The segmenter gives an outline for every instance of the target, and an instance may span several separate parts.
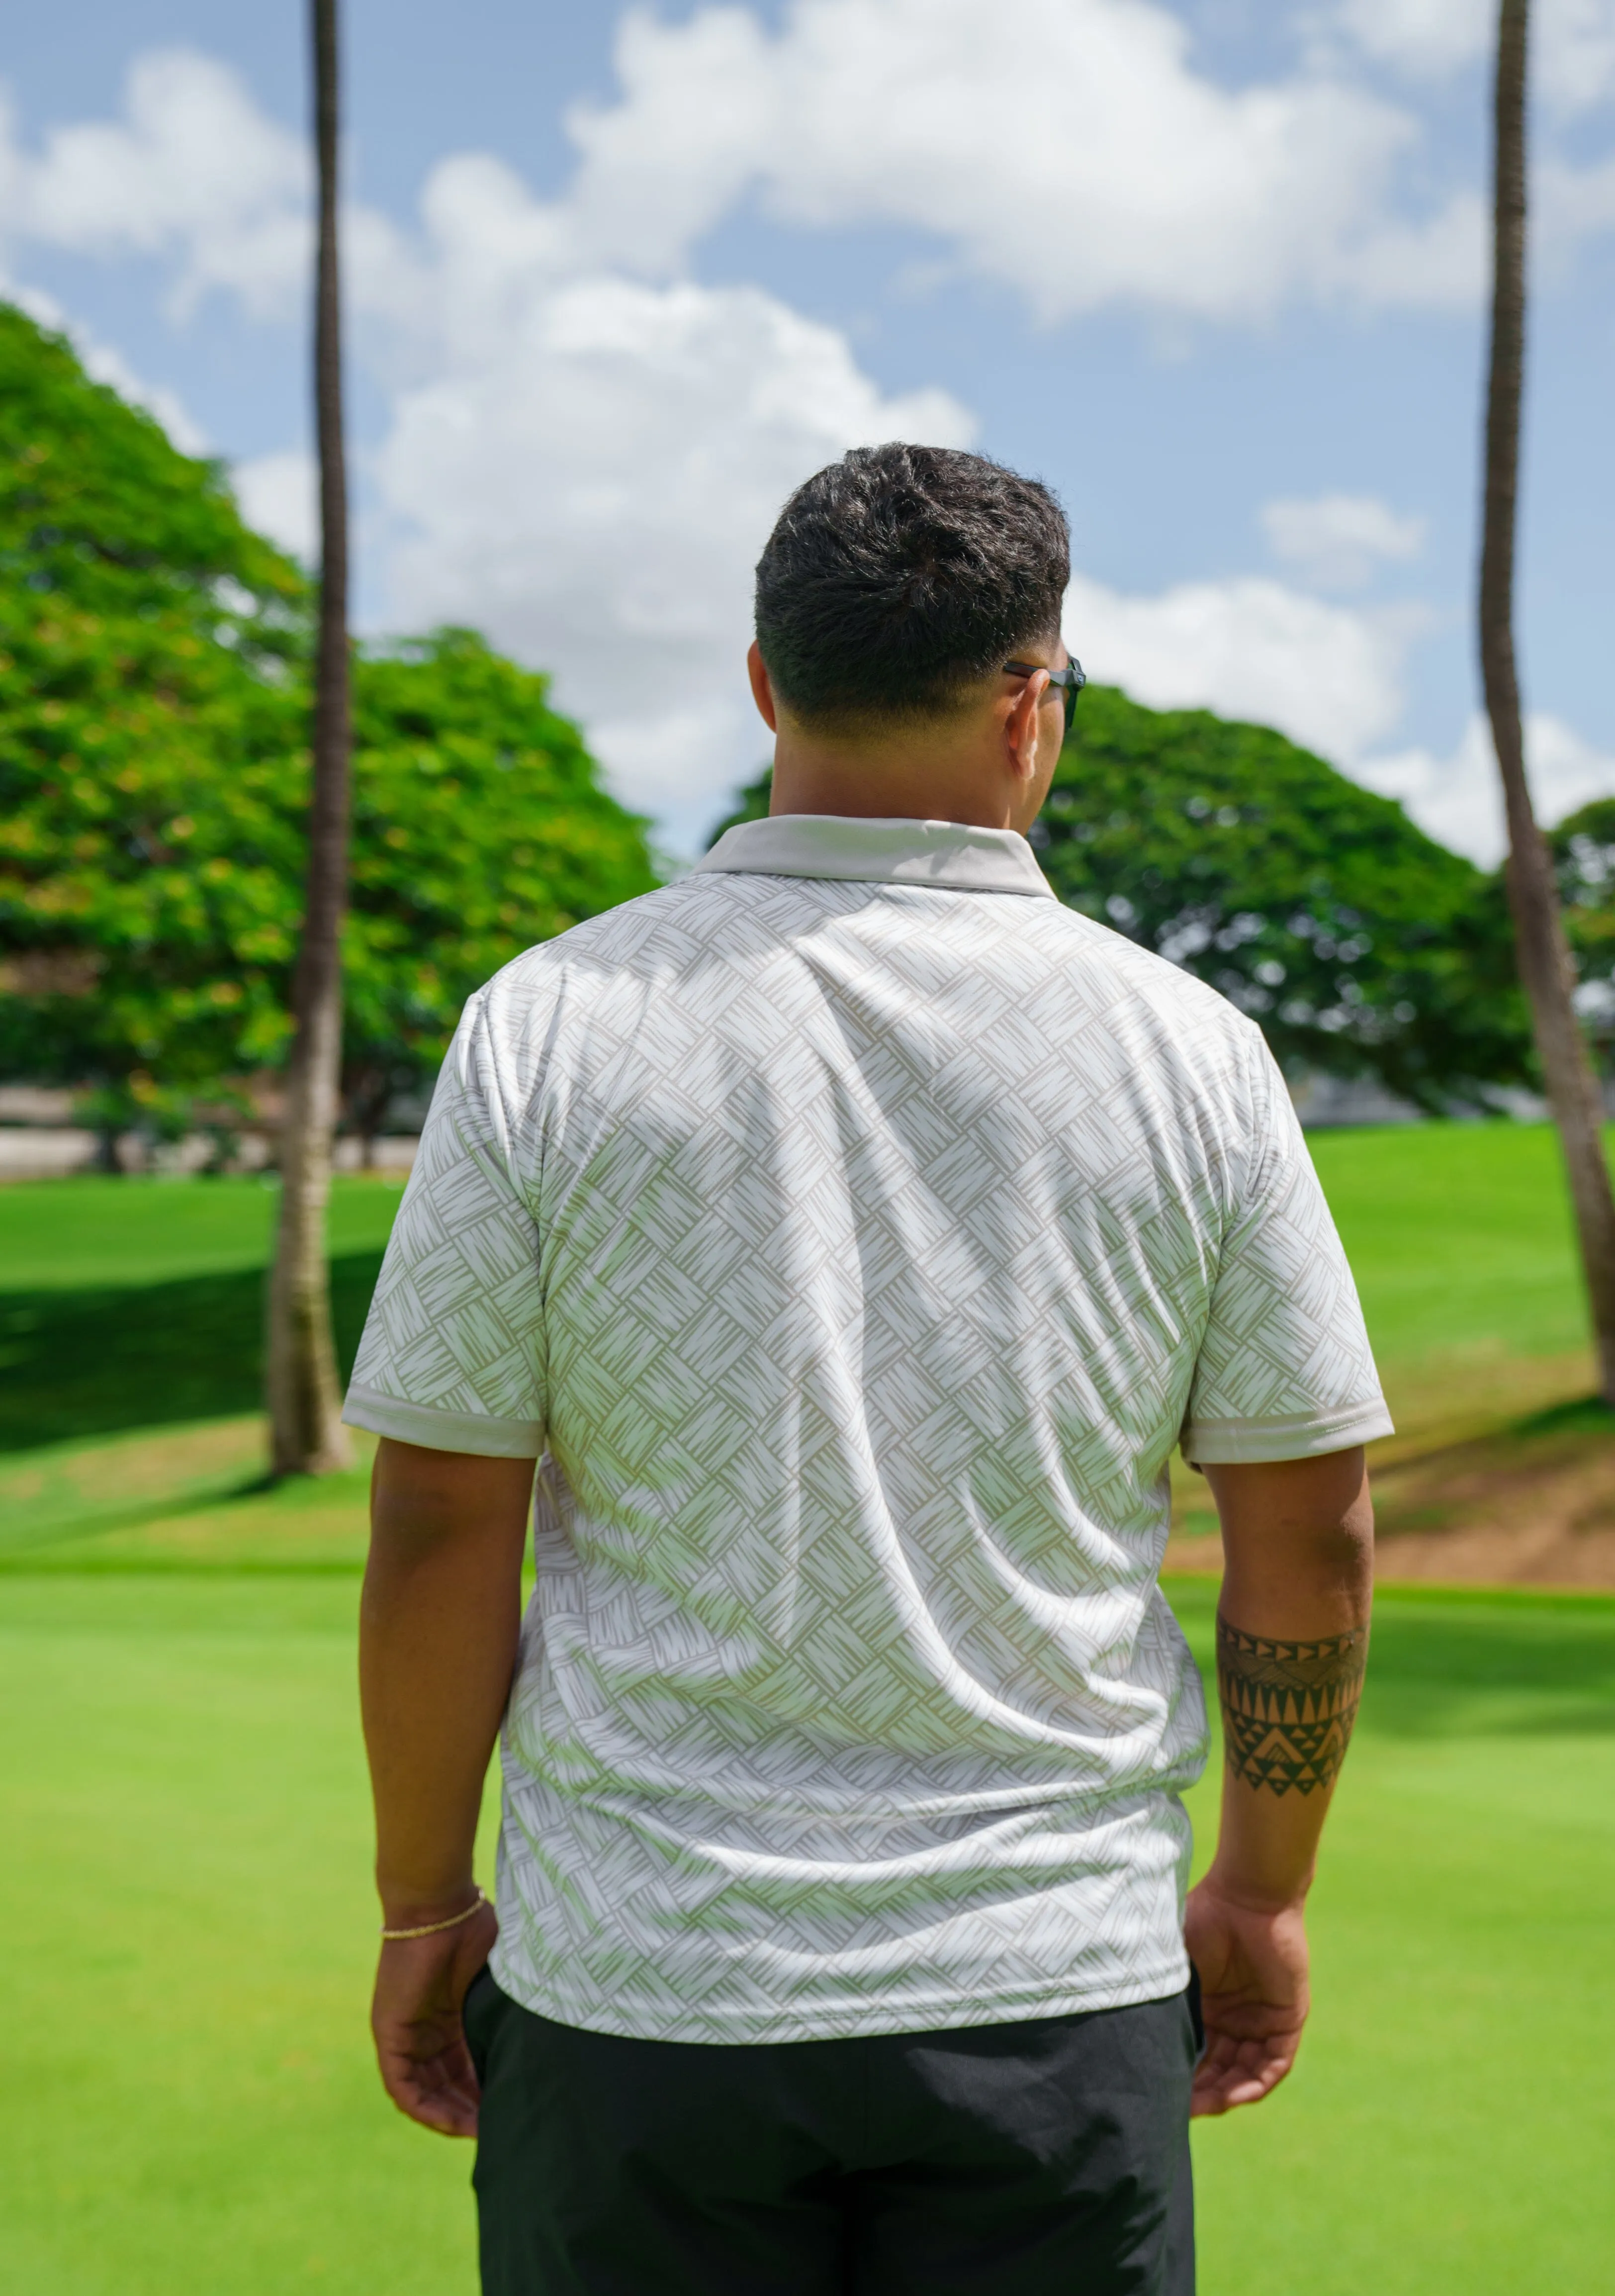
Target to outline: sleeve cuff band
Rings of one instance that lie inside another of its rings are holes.
[[[498,1419],[475,1414],[459,1413],[404,1401],[356,1383],[348,1390],[342,1414],[344,1422],[398,1440],[430,1448],[499,1457],[537,1458],[544,1450],[544,1429],[538,1423]]]
[[[1382,1401],[1378,1398],[1326,1412],[1279,1418],[1209,1420],[1185,1424],[1180,1446],[1185,1461],[1194,1464],[1266,1464],[1308,1458],[1348,1449],[1393,1433],[1394,1426]]]

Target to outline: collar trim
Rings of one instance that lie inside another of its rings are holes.
[[[695,865],[695,873],[755,873],[829,880],[916,884],[964,890],[996,892],[1055,899],[1026,839],[1014,832],[932,820],[797,815],[775,816],[731,826]]]

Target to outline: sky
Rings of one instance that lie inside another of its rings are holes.
[[[581,720],[619,794],[654,817],[668,850],[691,855],[768,750],[744,686],[751,565],[791,487],[851,445],[896,437],[980,448],[1053,484],[1074,528],[1066,639],[1093,675],[1156,707],[1201,705],[1273,724],[1407,808],[1434,836],[1489,865],[1503,844],[1472,642],[1486,299],[1489,0],[746,0],[621,8],[540,0],[347,0],[345,258],[360,627],[377,636],[465,621],[553,678],[556,704]],[[12,16],[0,61],[0,290],[69,333],[97,373],[151,406],[182,447],[226,460],[250,517],[307,559],[312,555],[307,29],[302,0],[57,0]],[[1519,620],[1531,772],[1545,821],[1615,789],[1615,0],[1537,0],[1533,55],[1531,291]]]

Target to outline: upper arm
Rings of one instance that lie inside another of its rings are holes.
[[[1222,1237],[1208,1314],[1194,1369],[1182,1439],[1185,1457],[1201,1466],[1288,1463],[1340,1453],[1391,1431],[1349,1267],[1276,1064],[1258,1039],[1250,1049],[1245,1169]]]
[[[1287,1614],[1297,1595],[1326,1602],[1363,1589],[1372,1570],[1373,1516],[1365,1454],[1360,1445],[1344,1450],[1295,1460],[1238,1464],[1207,1463],[1205,1472],[1217,1505],[1222,1529],[1227,1602],[1242,1623],[1258,1623],[1271,1605]]]
[[[500,1091],[497,1052],[482,1001],[473,998],[445,1061],[366,1322],[343,1416],[402,1445],[532,1463],[543,1451],[547,1411],[546,1353],[537,1226],[519,1166],[519,1151]]]
[[[473,1538],[513,1546],[518,1570],[525,1539],[536,1462],[529,1458],[459,1453],[383,1438],[378,1447],[372,1486],[373,1529],[382,1539],[408,1544],[447,1538]]]

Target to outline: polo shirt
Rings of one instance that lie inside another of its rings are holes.
[[[528,951],[471,999],[442,1070],[373,1303],[346,1410],[351,1423],[419,1446],[536,1459],[535,1572],[504,1726],[496,1980],[516,2001],[561,2023],[642,2038],[757,2043],[991,2023],[1141,2002],[1187,1982],[1181,1922],[1191,1833],[1178,1796],[1203,1768],[1208,1733],[1198,1672],[1156,1581],[1169,1524],[1168,1463],[1283,1460],[1347,1447],[1390,1431],[1351,1277],[1280,1076],[1256,1027],[1206,985],[1057,901],[1021,836],[937,822],[788,816],[730,829],[691,875]]]

